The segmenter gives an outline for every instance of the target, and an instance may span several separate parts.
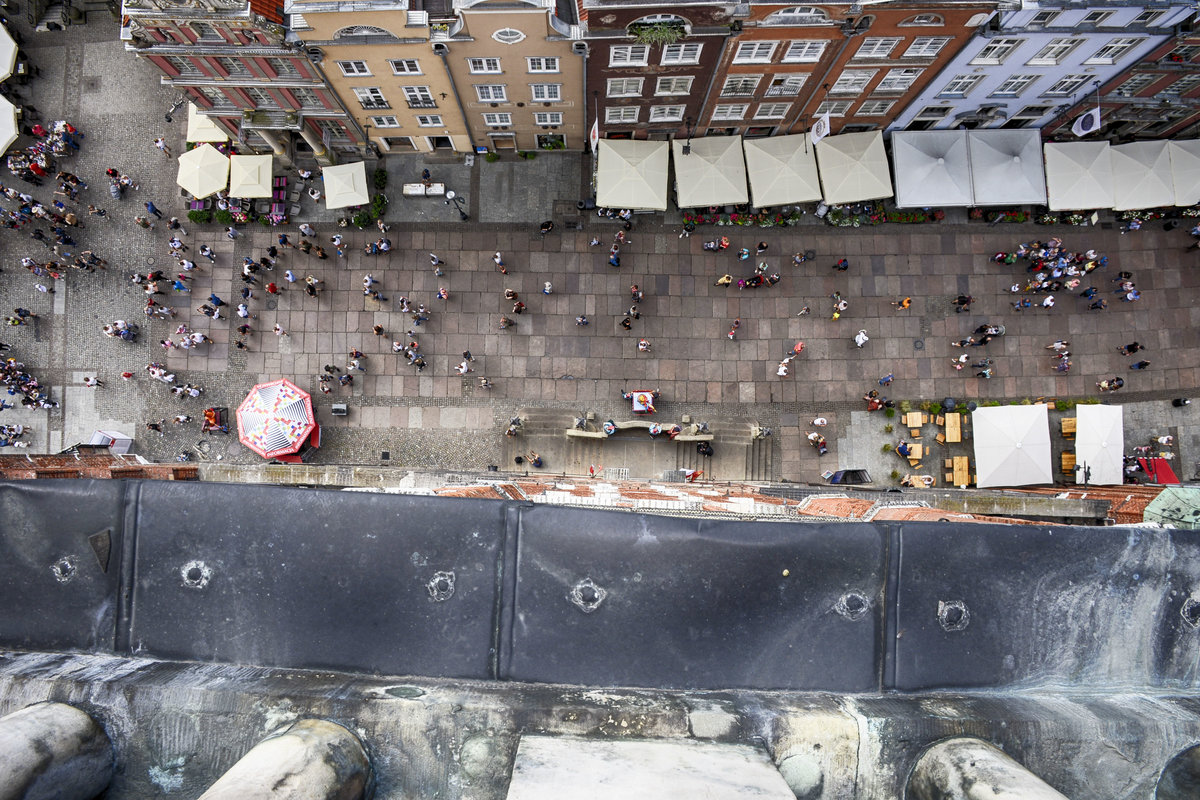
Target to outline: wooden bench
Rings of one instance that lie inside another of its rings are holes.
[[[1063,452],[1061,458],[1061,467],[1062,473],[1072,475],[1075,473],[1076,461],[1076,457],[1075,453],[1069,452]]]
[[[590,431],[573,428],[565,431],[565,432],[568,437],[605,439],[609,437],[602,431]]]
[[[628,420],[614,423],[618,430],[624,430],[637,428],[648,429],[655,423],[650,420]],[[663,425],[664,430],[671,426]]]
[[[445,194],[445,183],[434,183],[426,186],[422,183],[407,183],[402,185],[402,195],[411,197],[432,196],[441,196]]]
[[[679,434],[674,439],[674,441],[681,442],[705,442],[714,440],[713,434]]]

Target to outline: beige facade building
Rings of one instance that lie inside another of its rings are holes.
[[[494,150],[582,150],[585,146],[584,54],[586,50],[579,27],[573,24],[574,5],[563,3],[557,10],[554,0],[455,0],[456,24],[443,44],[448,50],[447,62],[462,103],[474,147]]]

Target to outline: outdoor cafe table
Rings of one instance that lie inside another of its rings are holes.
[[[954,486],[964,486],[969,484],[969,462],[966,456],[953,457],[952,463],[953,479]]]
[[[957,443],[961,442],[961,414],[956,412],[950,412],[945,415],[946,425],[946,441],[949,443]]]

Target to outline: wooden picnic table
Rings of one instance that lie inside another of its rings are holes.
[[[923,446],[919,443],[909,443],[910,452],[907,458],[911,466],[915,466],[919,463],[923,455]]]
[[[1065,417],[1061,419],[1061,431],[1064,436],[1075,436],[1077,429],[1077,417]]]
[[[945,415],[946,425],[945,435],[947,443],[958,443],[962,441],[961,432],[961,414],[957,412],[950,412]]]
[[[957,486],[964,486],[970,484],[969,473],[969,459],[965,456],[958,456],[953,458],[952,462],[953,482]]]
[[[919,411],[914,411],[906,414],[903,419],[905,427],[920,428],[926,421],[924,413]]]

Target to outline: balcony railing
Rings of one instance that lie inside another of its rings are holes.
[[[750,97],[754,95],[756,87],[751,86],[749,87],[729,87],[723,88],[720,94],[721,97],[735,97],[737,96]]]
[[[363,109],[370,110],[378,110],[389,109],[391,108],[390,103],[384,100],[360,100],[360,103]]]

